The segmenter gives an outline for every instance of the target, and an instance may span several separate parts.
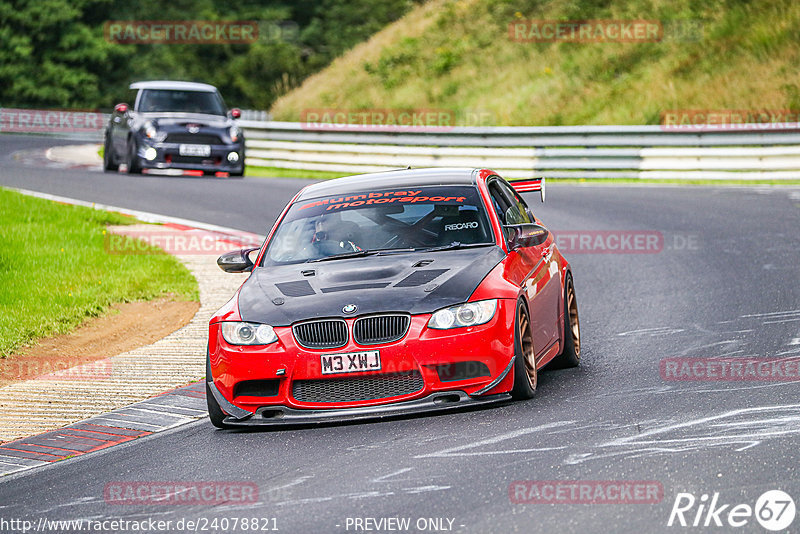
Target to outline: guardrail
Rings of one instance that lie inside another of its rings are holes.
[[[800,127],[796,124],[770,124],[734,125],[736,130],[696,131],[673,131],[661,126],[604,126],[451,128],[446,131],[382,131],[378,128],[332,127],[324,128],[317,124],[241,120],[247,141],[247,165],[292,169],[319,170],[349,173],[371,172],[405,167],[458,166],[493,168],[508,178],[526,178],[542,176],[552,178],[751,179],[800,179]]]
[[[695,131],[659,126],[484,127],[424,128],[388,131],[384,128],[264,121],[267,112],[245,110],[239,124],[244,128],[247,146],[247,165],[291,169],[359,173],[412,167],[489,167],[512,179],[538,177],[559,178],[742,179],[800,179],[800,126],[796,123],[738,124],[706,131]],[[51,134],[100,142],[109,115],[90,112],[69,112],[38,110],[16,110],[2,108],[0,112],[0,131]]]

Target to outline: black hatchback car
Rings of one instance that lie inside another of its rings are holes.
[[[245,148],[243,133],[235,120],[242,115],[238,109],[228,110],[215,86],[200,83],[169,81],[136,82],[129,86],[133,107],[126,103],[116,104],[105,133],[104,148],[104,170],[115,171],[122,164],[126,165],[129,173],[140,173],[145,169],[168,171],[172,169],[201,171],[207,174],[227,173],[231,176],[242,176],[244,170]]]

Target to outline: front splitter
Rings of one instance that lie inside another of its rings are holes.
[[[488,396],[472,397],[462,391],[448,391],[435,393],[420,399],[384,405],[337,409],[297,409],[279,405],[259,407],[253,415],[239,419],[230,416],[225,418],[223,423],[232,427],[295,425],[377,419],[430,412],[438,412],[456,409],[486,405],[511,400],[511,395],[507,393]]]

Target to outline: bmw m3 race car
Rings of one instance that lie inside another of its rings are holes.
[[[542,225],[515,189],[493,171],[485,169],[418,169],[361,175],[322,182],[304,188],[286,206],[260,249],[245,249],[220,256],[217,264],[227,272],[252,272],[231,300],[210,319],[207,364],[207,401],[211,422],[218,427],[320,422],[419,412],[533,397],[537,384],[537,373],[543,366],[562,367],[578,366],[580,356],[580,330],[577,304],[570,266],[556,246],[553,235]],[[539,190],[544,201],[544,181],[514,182],[520,191]]]

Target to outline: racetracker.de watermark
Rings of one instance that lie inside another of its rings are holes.
[[[112,375],[112,365],[111,360],[107,359],[98,360],[93,362],[83,362],[76,358],[55,358],[42,361],[26,359],[18,360],[14,359],[8,360],[0,360],[0,375],[15,380],[26,380],[30,379],[43,380],[70,380],[85,381],[110,379]]]
[[[554,232],[556,244],[563,254],[578,253],[611,254],[650,254],[663,252],[664,246],[664,237],[661,232],[653,230],[567,230]]]
[[[612,42],[624,43],[637,42],[660,42],[665,34],[661,21],[656,20],[547,20],[516,20],[508,24],[509,37],[512,41],[528,43],[537,42],[607,43]]]
[[[661,114],[661,130],[679,132],[746,131],[781,130],[800,130],[800,110],[786,109],[761,110],[729,109],[708,110],[704,109],[665,110]]]
[[[456,112],[446,109],[398,109],[386,108],[364,109],[350,109],[321,108],[317,109],[304,109],[301,113],[301,128],[308,130],[378,131],[448,131],[456,126]]]
[[[96,133],[102,130],[104,123],[104,119],[101,113],[90,111],[0,108],[0,132],[29,133]]]
[[[255,483],[243,481],[162,481],[134,482],[119,481],[107,483],[104,488],[104,499],[107,504],[118,505],[209,505],[232,504],[256,504],[259,499],[259,488]]]
[[[513,504],[655,504],[662,501],[664,494],[664,487],[659,481],[649,480],[529,480],[511,482],[508,490],[509,498]]]
[[[138,20],[105,21],[104,28],[104,36],[107,41],[120,44],[250,44],[259,40],[260,21],[242,21],[174,20],[170,21]]]
[[[509,23],[508,29],[509,39],[516,42],[529,43],[638,43],[665,42],[698,42],[704,38],[704,24],[702,20],[695,19],[647,20],[548,20],[539,19],[524,20],[521,13],[517,13],[516,20]]]
[[[179,255],[218,255],[239,248],[259,248],[262,240],[256,236],[235,236],[200,230],[164,229],[150,230],[152,229],[133,226],[128,228],[123,227],[105,235],[104,245],[107,253],[117,255],[137,255],[169,253]]]
[[[777,359],[737,357],[676,357],[662,359],[659,364],[660,375],[663,380],[670,381],[774,381],[779,382],[800,380],[800,357],[793,357]]]
[[[566,254],[586,253],[591,254],[654,254],[666,251],[691,251],[700,249],[700,238],[698,234],[688,233],[671,233],[667,234],[654,230],[559,230],[553,232],[556,244],[560,252]]]

